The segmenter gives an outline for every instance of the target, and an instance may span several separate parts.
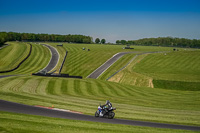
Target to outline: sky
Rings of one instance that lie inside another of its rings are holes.
[[[34,33],[63,34],[61,35],[70,34],[78,34],[90,36],[95,40],[97,37],[101,39],[105,38],[107,42],[114,42],[117,40],[134,40],[143,38],[158,37],[165,37],[169,36],[174,37],[194,39],[200,39],[200,0],[0,0],[0,31],[6,31]]]

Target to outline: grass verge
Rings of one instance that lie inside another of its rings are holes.
[[[29,115],[21,114],[4,112],[0,112],[0,119],[1,123],[0,128],[0,132],[7,133],[25,133],[30,132],[39,133],[60,132],[58,133],[66,132],[91,133],[95,132],[96,133],[108,132],[111,133],[130,133],[134,132],[141,133],[153,133],[151,132],[158,133],[172,133],[170,132],[177,133],[193,133],[193,131],[179,130],[168,129],[154,128],[146,127],[132,126],[124,125],[112,124],[102,123],[83,121],[64,119],[52,118],[48,117]]]

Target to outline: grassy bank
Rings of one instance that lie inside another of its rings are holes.
[[[85,80],[74,79],[52,78],[47,78],[32,76],[24,77],[12,77],[0,79],[0,95],[1,99],[32,105],[37,105],[50,106],[55,105],[53,106],[57,108],[68,109],[79,111],[88,114],[93,115],[96,110],[99,103],[104,103],[107,98],[112,102],[113,102],[113,106],[117,106],[116,117],[121,118],[139,120],[162,122],[167,123],[174,123],[194,125],[199,125],[200,121],[200,110],[199,91],[194,92],[192,91],[183,91],[169,90],[159,89],[140,87],[136,87],[98,80],[84,79]]]
[[[39,133],[46,133],[57,132],[61,133],[66,132],[91,133],[95,132],[96,133],[108,132],[111,133],[130,133],[134,132],[141,133],[153,133],[151,132],[158,133],[172,133],[170,132],[177,133],[194,133],[191,131],[180,130],[166,129],[155,128],[145,127],[133,126],[123,125],[113,124],[101,123],[93,122],[81,121],[75,120],[61,119],[46,117],[29,115],[12,113],[2,112],[0,112],[0,119],[1,123],[0,128],[0,132],[7,133],[26,133],[32,131],[30,132]]]
[[[39,72],[38,71],[43,69],[48,64],[51,57],[50,51],[45,47],[41,45],[32,43],[32,51],[30,57],[23,63],[22,63],[20,67],[14,71],[6,73],[2,73],[1,75],[5,75],[22,74],[30,74],[35,72]],[[12,57],[14,56],[10,56],[6,58],[6,62],[7,60],[9,61],[13,59],[16,59],[12,62],[16,61],[19,62],[19,60],[14,58]],[[15,48],[16,47],[18,47],[22,44],[18,43],[17,44],[13,44]],[[27,52],[25,52],[24,55],[26,55],[25,53]],[[11,55],[13,55],[12,52]],[[22,53],[24,52],[23,50]],[[19,51],[18,49],[17,51]],[[28,50],[27,51],[28,53]]]
[[[10,45],[2,49],[0,49],[0,71],[3,71],[10,70],[16,67],[28,54],[30,50],[30,45],[29,45],[26,43],[19,42],[21,43],[13,42],[9,42]]]
[[[135,72],[143,74],[149,76],[153,77],[155,79],[169,80],[178,81],[190,81],[194,82],[195,81],[199,82],[200,80],[200,51],[182,51],[178,52],[174,52],[168,53],[166,55],[161,53],[162,54],[153,54],[149,55],[142,60],[140,61],[142,62],[138,63],[132,68]]]
[[[120,83],[141,86],[145,86],[152,87],[169,89],[190,90],[199,90],[200,86],[199,87],[200,77],[200,71],[199,67],[200,63],[200,51],[182,51],[178,52],[163,53],[151,54],[147,54],[138,56],[134,61],[123,70],[110,79],[109,81],[119,82]]]

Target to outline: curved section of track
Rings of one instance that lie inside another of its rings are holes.
[[[41,44],[49,48],[50,51],[52,56],[50,61],[48,65],[43,69],[40,71],[46,71],[47,72],[51,71],[54,67],[56,67],[57,64],[59,59],[59,54],[55,48],[51,46],[46,44]]]
[[[17,103],[0,100],[0,111],[5,111],[19,113],[29,114],[34,115],[38,115],[50,117],[60,118],[69,119],[80,120],[98,122],[108,123],[117,124],[121,124],[139,126],[154,127],[159,128],[163,128],[178,129],[189,130],[200,131],[200,127],[194,126],[179,125],[171,124],[158,123],[152,122],[136,121],[130,120],[116,119],[112,119],[96,118],[93,116],[81,114],[74,113],[62,111],[55,110],[44,108],[26,105]]]

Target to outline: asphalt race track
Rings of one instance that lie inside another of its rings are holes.
[[[14,75],[0,75],[0,79],[3,78],[9,77],[12,76],[16,76]]]
[[[51,117],[69,119],[80,120],[96,122],[110,123],[113,124],[121,124],[137,126],[143,126],[150,127],[163,128],[178,129],[189,130],[200,131],[200,127],[190,126],[180,125],[168,124],[156,123],[152,122],[136,121],[131,120],[115,119],[97,118],[96,118],[93,116],[81,114],[74,113],[62,111],[55,110],[44,108],[33,106],[25,105],[17,103],[0,100],[0,111],[5,111],[19,113],[27,114],[44,116]]]
[[[41,44],[43,45],[47,47],[48,47],[51,52],[52,56],[50,62],[49,63],[43,70],[47,72],[51,71],[57,64],[57,63],[59,59],[59,54],[55,48],[51,46],[46,44]]]
[[[138,53],[136,52],[120,52],[122,53],[118,53],[116,54],[102,65],[98,68],[86,78],[91,78],[96,79],[97,78],[105,71],[113,64],[124,55],[126,54],[133,53]]]

